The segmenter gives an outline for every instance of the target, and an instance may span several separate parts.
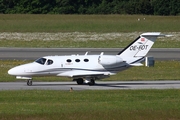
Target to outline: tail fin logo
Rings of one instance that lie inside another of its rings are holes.
[[[141,42],[144,42],[145,40],[145,38],[141,38]]]
[[[145,42],[145,38],[143,36],[141,39],[140,37],[140,42],[137,43],[142,44]]]

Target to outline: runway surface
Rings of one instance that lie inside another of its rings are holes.
[[[0,47],[0,59],[7,59],[12,60],[10,59],[25,60],[36,60],[36,59],[44,56],[53,55],[69,55],[76,54],[83,55],[87,50],[89,55],[95,54],[99,54],[103,51],[105,55],[116,55],[120,50],[121,52],[122,48],[4,48]],[[150,50],[150,52],[146,55],[149,56],[153,56],[155,60],[180,60],[180,49],[178,48],[162,48],[160,49],[154,48]]]
[[[32,86],[28,86],[27,87],[26,82],[0,82],[0,90],[65,90],[69,91],[71,87],[72,87],[74,91],[77,90],[77,91],[80,90],[119,90],[138,89],[180,89],[180,81],[96,81],[96,83],[94,86],[90,86],[86,84],[82,85],[77,85],[75,81],[74,83],[73,81],[71,82],[33,82],[33,84]]]

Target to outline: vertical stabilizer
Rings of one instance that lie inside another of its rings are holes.
[[[144,33],[142,34],[130,44],[124,49],[120,52],[118,54],[122,59],[128,63],[133,63],[137,62],[142,61],[142,58],[144,58],[151,48],[158,36],[162,36],[160,34],[160,32],[154,32],[152,33]]]

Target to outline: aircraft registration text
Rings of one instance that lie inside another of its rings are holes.
[[[133,51],[138,50],[146,50],[148,47],[148,45],[138,45],[140,46],[134,45],[136,46],[131,46],[130,48],[131,52],[133,49]]]

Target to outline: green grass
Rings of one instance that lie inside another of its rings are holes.
[[[87,40],[83,41],[83,40],[79,41],[75,40],[70,36],[65,39],[47,41],[45,40],[22,40],[16,39],[10,40],[5,38],[0,40],[0,47],[28,47],[47,48],[45,47],[52,48],[80,48],[84,47],[89,48],[115,48],[124,47],[128,45],[132,41],[141,33],[146,32],[154,32],[158,31],[164,33],[175,32],[180,33],[180,16],[154,16],[132,15],[43,15],[21,14],[0,14],[0,32],[2,33],[6,32],[13,33],[19,32],[17,33],[67,33],[82,32],[87,34],[90,33],[102,34],[103,33],[128,33],[137,32],[137,36],[133,37],[121,37],[109,40],[110,39],[100,40],[101,41],[95,40]],[[180,46],[178,37],[177,35],[174,41],[168,38],[163,38],[163,40],[159,40],[153,47],[160,48],[179,48]],[[136,20],[140,17],[140,21]],[[75,37],[77,36],[72,36]]]
[[[124,71],[120,72],[116,75],[111,76],[110,78],[104,79],[105,80],[120,80],[124,81],[129,80],[131,81],[136,80],[180,80],[180,61],[156,61],[154,67],[143,67],[145,66],[137,67],[133,67]],[[1,65],[0,72],[0,81],[16,81],[15,77],[7,74],[7,71],[11,68],[18,65],[30,62],[30,61],[11,60],[0,60]],[[56,77],[52,76],[50,77],[33,77],[34,81],[71,81],[72,79],[64,77]]]
[[[68,120],[93,120],[107,120],[111,119],[118,120],[116,119],[137,120],[160,120],[170,120],[168,119],[176,120],[180,119],[180,90],[173,89],[175,90],[114,90],[92,91],[75,91],[71,92],[67,91],[48,91],[37,90],[25,91],[21,90],[17,91],[0,91],[0,119],[3,120],[11,120],[9,119],[18,120],[61,120],[59,119]]]
[[[0,40],[0,47],[21,47],[44,48],[123,48],[125,47],[133,41],[133,39],[131,40],[125,40],[123,41],[119,40],[115,40],[97,41],[69,41],[71,40],[63,41],[54,40],[48,41],[44,41],[34,40],[30,41],[16,40]],[[180,41],[170,40],[167,39],[169,38],[164,38],[165,41],[159,41],[157,40],[155,44],[154,43],[153,48],[180,48]]]
[[[179,32],[180,24],[180,16],[154,16],[132,15],[42,15],[22,14],[0,14],[0,32],[76,32],[74,31],[83,32],[133,32],[138,31],[142,32],[149,31],[155,32],[153,31],[170,32]],[[136,19],[140,18],[141,20],[139,21]]]

